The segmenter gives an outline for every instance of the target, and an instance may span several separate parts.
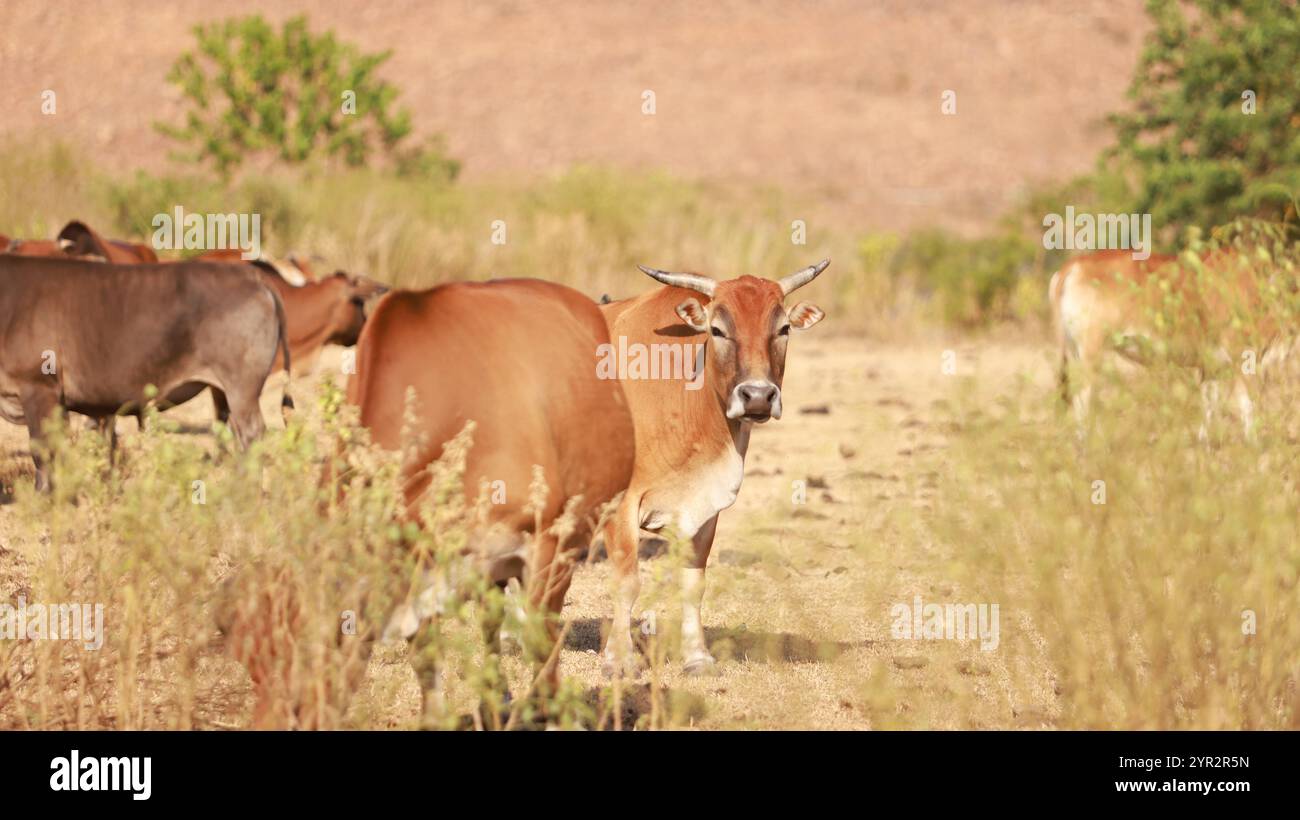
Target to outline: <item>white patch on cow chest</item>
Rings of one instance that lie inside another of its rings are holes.
[[[674,524],[679,535],[688,538],[693,537],[706,522],[735,503],[744,476],[744,458],[734,449],[729,447],[721,457],[699,466],[692,464],[686,470],[667,477],[665,485],[646,494],[641,511],[642,528],[656,532],[670,524]]]

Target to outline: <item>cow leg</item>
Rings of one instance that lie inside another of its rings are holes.
[[[522,597],[521,585],[517,578],[510,578],[503,591],[505,611],[513,611],[515,615],[515,622],[522,627],[526,620],[526,612],[521,603]],[[499,639],[500,651],[505,654],[519,654],[522,646],[522,637],[508,626],[499,629]]]
[[[1062,342],[1059,382],[1062,396],[1071,406],[1075,417],[1076,433],[1081,441],[1085,436],[1091,410],[1092,396],[1104,345],[1101,339],[1094,334],[1082,338],[1066,335]]]
[[[484,729],[494,730],[503,728],[509,716],[502,716],[510,701],[510,693],[501,669],[499,645],[506,607],[511,604],[504,594],[504,585],[501,585],[502,597],[499,603],[485,604],[481,607],[480,626],[484,644],[484,661],[482,673],[484,689],[480,696],[480,718]]]
[[[1087,428],[1088,418],[1090,413],[1093,387],[1091,373],[1081,373],[1073,396],[1070,398],[1079,435],[1083,436]],[[1079,371],[1084,370],[1080,366]]]
[[[1203,376],[1200,388],[1204,415],[1203,422],[1198,431],[1198,441],[1203,444],[1209,443],[1215,413],[1220,402],[1220,390],[1218,381]]]
[[[639,531],[637,524],[639,503],[629,491],[624,496],[616,513],[606,524],[605,541],[612,568],[612,591],[614,602],[614,616],[611,631],[604,650],[602,669],[605,675],[611,677],[624,674],[634,677],[640,674],[640,662],[631,640],[631,616],[640,588],[637,554]]]
[[[231,412],[229,403],[226,396],[225,392],[215,387],[211,387],[211,394],[213,402],[215,419],[223,424],[228,424]]]
[[[265,423],[261,413],[258,393],[254,391],[232,391],[226,395],[229,405],[230,419],[239,449],[244,450],[265,431]]]
[[[24,417],[29,430],[30,448],[36,472],[35,483],[36,489],[41,492],[49,492],[52,488],[49,459],[42,451],[44,446],[44,426],[50,414],[59,405],[57,388],[50,382],[30,386],[20,394]]]
[[[115,460],[117,444],[116,417],[111,415],[99,419],[97,423],[100,432],[105,438],[108,446],[109,466],[111,470],[115,465]]]
[[[1239,375],[1234,380],[1232,391],[1232,396],[1238,410],[1241,419],[1245,439],[1249,442],[1254,442],[1254,423],[1253,414],[1254,406],[1246,380]]]
[[[692,538],[693,556],[690,565],[681,570],[682,600],[682,647],[684,671],[691,675],[712,673],[716,666],[716,661],[708,651],[701,622],[700,610],[704,593],[706,565],[715,535],[718,515],[714,515]]]
[[[524,652],[534,671],[534,697],[539,707],[539,714],[546,715],[551,701],[559,690],[559,648],[557,644],[561,631],[561,612],[574,572],[574,563],[557,552],[559,545],[558,537],[548,533],[540,537],[535,555],[537,568],[528,581],[529,602],[534,612],[540,612],[544,619],[544,629],[538,638],[534,632],[531,640],[525,641]]]
[[[423,624],[412,641],[412,665],[421,689],[421,728],[439,728],[445,713],[444,682],[437,636],[440,628],[439,617],[435,614]]]
[[[453,602],[454,597],[448,580],[442,572],[425,570],[420,581],[418,594],[415,599],[401,604],[391,616],[382,633],[382,640],[407,639],[411,650],[410,661],[421,689],[421,728],[440,728],[446,715],[441,664],[443,647],[440,635],[440,613]]]
[[[1067,405],[1071,405],[1070,374],[1070,360],[1067,352],[1063,350],[1060,357],[1060,361],[1058,373],[1058,386],[1063,403]]]

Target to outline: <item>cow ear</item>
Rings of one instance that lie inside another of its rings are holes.
[[[699,332],[705,332],[708,328],[708,319],[706,310],[697,299],[692,297],[685,300],[677,306],[676,313],[688,326]]]
[[[800,302],[789,311],[788,317],[792,327],[801,330],[809,329],[823,319],[825,315],[820,308],[808,302]]]
[[[84,223],[78,220],[73,220],[66,225],[57,236],[57,244],[64,253],[74,256],[92,256],[99,257],[107,261],[111,258],[107,245],[96,232]]]

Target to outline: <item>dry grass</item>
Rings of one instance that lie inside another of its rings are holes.
[[[150,240],[154,215],[183,207],[187,213],[260,213],[263,251],[282,256],[294,252],[317,256],[318,273],[335,267],[368,275],[400,287],[426,287],[443,281],[535,276],[568,284],[598,299],[604,293],[618,298],[642,291],[646,280],[635,265],[695,270],[726,279],[744,274],[776,277],[830,256],[834,274],[810,285],[806,296],[837,315],[841,329],[850,328],[880,337],[916,334],[934,314],[912,282],[889,269],[898,238],[888,233],[869,237],[821,216],[826,209],[773,189],[691,182],[662,173],[630,173],[595,167],[578,167],[555,177],[527,182],[446,186],[369,171],[271,173],[228,185],[193,176],[155,177],[89,172],[75,161],[74,148],[0,141],[0,232],[18,238],[52,238],[69,219],[82,219],[108,235]],[[184,252],[159,251],[164,258]]]
[[[600,561],[579,568],[565,609],[569,624],[559,660],[565,683],[553,706],[565,725],[729,728],[1294,727],[1297,648],[1294,434],[1289,387],[1277,385],[1263,403],[1260,444],[1247,445],[1226,421],[1213,448],[1196,446],[1197,392],[1177,372],[1107,391],[1096,430],[1082,446],[1052,389],[1051,357],[1042,347],[954,343],[956,373],[944,373],[945,346],[876,347],[862,342],[808,339],[793,349],[786,420],[757,430],[739,503],[722,516],[703,613],[710,646],[721,662],[716,678],[684,678],[674,655],[676,606],[672,550],[643,562],[642,621],[655,626],[641,641],[652,664],[643,678],[614,687],[600,675],[597,653],[608,608],[608,567]],[[251,577],[253,591],[289,584],[308,604],[298,683],[327,697],[317,725],[410,728],[420,725],[418,690],[405,644],[378,646],[361,680],[343,679],[350,652],[335,636],[352,580],[410,579],[391,550],[391,509],[381,488],[354,496],[355,510],[321,518],[310,484],[324,453],[304,431],[272,432],[261,459],[211,458],[208,437],[163,432],[124,436],[128,467],[109,483],[98,482],[97,442],[83,433],[75,447],[91,469],[80,482],[64,479],[58,498],[29,493],[19,430],[6,428],[5,482],[17,485],[16,499],[4,510],[1,584],[7,600],[106,602],[107,643],[96,653],[60,641],[0,642],[8,682],[0,690],[0,713],[6,726],[237,727],[254,723],[254,688],[218,632],[215,606],[234,567],[277,567]],[[971,641],[897,639],[890,609],[919,595],[927,602],[999,603],[1000,643],[992,652]],[[446,725],[469,725],[486,682],[472,604],[444,622],[442,652],[448,667]],[[532,675],[521,657],[507,655],[501,669],[519,695]],[[333,423],[319,406],[303,412],[309,431]],[[190,504],[190,480],[207,480],[207,505]],[[794,481],[808,481],[807,504],[793,504]],[[178,417],[197,424],[209,411],[186,406]],[[1091,503],[1097,479],[1106,481],[1106,505]],[[1257,617],[1257,633],[1241,634],[1245,609]],[[294,391],[304,397],[320,388],[306,378]],[[830,413],[801,413],[798,408],[826,402]]]

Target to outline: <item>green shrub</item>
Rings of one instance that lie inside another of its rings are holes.
[[[391,52],[366,54],[330,33],[312,34],[304,15],[289,19],[278,32],[261,15],[196,25],[197,49],[184,53],[172,67],[167,79],[180,88],[189,106],[183,126],[158,123],[159,130],[189,147],[189,158],[210,162],[225,176],[254,154],[271,154],[283,163],[298,164],[319,158],[340,159],[351,167],[365,165],[376,151],[393,154],[402,172],[427,174],[436,169],[447,178],[454,177],[457,166],[444,158],[437,140],[413,148],[400,145],[413,131],[409,111],[396,107],[397,88],[377,76],[378,69],[389,59]]]
[[[1110,158],[1134,166],[1140,179],[1131,211],[1148,212],[1171,240],[1185,227],[1217,225],[1242,215],[1276,220],[1295,213],[1294,197],[1300,190],[1300,76],[1294,68],[1300,61],[1300,17],[1294,3],[1271,0],[1149,0],[1148,9],[1154,24],[1129,91],[1134,109],[1112,118],[1119,140]],[[1254,113],[1247,113],[1247,92],[1253,93]]]
[[[968,239],[958,237],[941,229],[927,229],[909,235],[892,261],[892,269],[896,276],[905,274],[913,276],[924,293],[931,295],[941,319],[954,325],[971,326],[1018,317],[1013,314],[1011,296],[1021,278],[1028,274],[1036,258],[1035,248],[1031,240],[1016,232],[1006,231],[987,237]]]

